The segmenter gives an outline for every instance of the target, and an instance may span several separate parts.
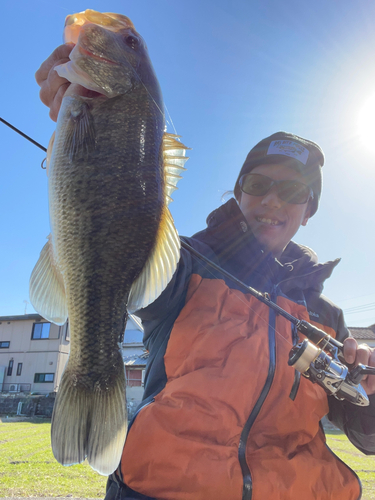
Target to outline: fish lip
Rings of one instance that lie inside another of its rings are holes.
[[[104,57],[96,54],[90,51],[81,45],[79,44],[77,48],[78,48],[78,51],[84,56],[88,56],[93,58],[102,62],[104,62],[118,66],[120,65],[114,61]]]

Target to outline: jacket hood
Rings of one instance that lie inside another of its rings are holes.
[[[266,253],[253,234],[235,199],[231,198],[228,202],[211,212],[207,218],[207,229],[198,233],[194,237],[202,239],[213,248],[224,268],[233,258],[238,265],[232,263],[231,268],[239,267],[235,275],[239,278],[245,266],[261,273],[264,265],[267,265],[267,272],[273,274],[275,284],[280,284],[284,293],[298,287],[303,290],[312,289],[320,293],[322,293],[324,281],[330,277],[335,266],[342,260],[338,259],[324,263],[319,263],[317,254],[310,248],[291,241],[285,249],[279,260]]]

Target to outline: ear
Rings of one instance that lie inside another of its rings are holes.
[[[310,204],[307,205],[303,220],[301,224],[302,226],[306,226],[311,215],[311,211]]]

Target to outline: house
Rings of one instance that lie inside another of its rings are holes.
[[[0,392],[5,393],[32,393],[47,394],[57,391],[65,365],[68,359],[70,344],[70,336],[68,323],[58,326],[46,321],[38,313],[18,316],[0,316]],[[140,320],[133,315],[129,315],[121,348],[126,372],[127,388],[127,397],[129,404],[129,411],[137,406],[142,399],[143,391],[143,379],[147,356],[142,342],[143,330]]]
[[[0,392],[28,392],[46,394],[56,391],[67,360],[69,351],[69,332],[68,325],[59,326],[49,323],[38,314],[27,314],[19,316],[0,316]]]
[[[369,345],[371,347],[375,347],[375,324],[374,324],[367,327],[349,327],[349,330],[354,338],[357,340],[358,344],[365,343]]]
[[[145,349],[143,343],[143,330],[141,322],[136,316],[129,315],[122,345],[122,352],[124,361],[127,386],[126,390],[127,398],[128,416],[131,418],[142,399],[144,389],[143,388],[145,368],[148,357],[148,353]]]

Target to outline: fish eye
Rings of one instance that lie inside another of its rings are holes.
[[[135,36],[131,35],[127,35],[129,36],[126,36],[125,40],[127,44],[130,48],[134,50],[137,48],[138,44],[138,40]]]

